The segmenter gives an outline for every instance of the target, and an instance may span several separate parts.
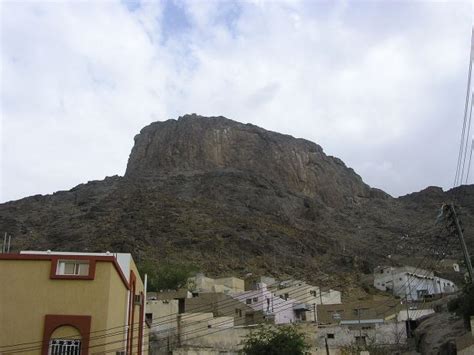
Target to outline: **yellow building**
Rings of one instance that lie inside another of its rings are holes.
[[[130,254],[92,253],[36,252],[29,251],[18,254],[0,254],[0,344],[0,354],[82,355],[95,354],[148,354],[148,328],[145,321],[145,308],[144,295],[146,291],[135,264]]]

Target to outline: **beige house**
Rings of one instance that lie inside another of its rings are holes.
[[[0,291],[0,352],[7,353],[12,352],[25,354],[86,355],[90,353],[110,353],[125,352],[129,354],[147,354],[148,345],[148,328],[145,324],[144,286],[134,262],[130,254],[45,252],[28,251],[17,254],[0,254],[0,281],[3,286]]]
[[[234,317],[234,325],[251,325],[261,323],[267,321],[263,312],[254,310],[252,307],[236,299],[229,295],[222,293],[199,293],[196,297],[185,299],[185,313],[212,313],[214,317]]]
[[[180,300],[176,299],[160,300],[156,299],[147,300],[146,314],[145,318],[150,327],[150,336],[152,353],[156,355],[169,354],[170,351],[178,341],[178,334],[179,304]]]

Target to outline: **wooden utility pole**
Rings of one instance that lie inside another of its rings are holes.
[[[468,271],[470,279],[470,283],[472,284],[474,282],[473,269],[469,253],[467,249],[463,235],[463,232],[458,219],[455,209],[453,204],[451,203],[448,207],[451,213],[447,215],[449,219],[450,216],[454,223],[455,229],[456,227],[457,234],[461,244],[464,256],[465,261]]]
[[[410,318],[409,309],[408,300],[408,296],[406,293],[406,303],[407,321],[407,338],[410,338],[411,336],[411,329]]]

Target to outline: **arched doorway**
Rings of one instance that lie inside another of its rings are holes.
[[[45,324],[43,338],[43,344],[42,355],[88,355],[89,351],[89,344],[91,317],[89,316],[65,315],[45,315]]]

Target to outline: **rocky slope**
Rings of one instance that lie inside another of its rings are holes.
[[[405,262],[440,268],[441,253],[455,259],[461,257],[455,241],[451,241],[441,227],[434,224],[440,204],[456,195],[462,207],[461,215],[467,232],[474,227],[474,189],[469,185],[447,193],[434,187],[396,199],[379,190],[371,188],[339,159],[325,155],[321,147],[311,142],[218,117],[188,115],[178,119],[152,123],[137,134],[124,177],[113,177],[80,185],[72,189],[45,196],[34,196],[0,205],[0,229],[13,235],[13,249],[43,249],[93,251],[111,250],[132,252],[139,262],[149,258],[158,261],[189,261],[214,274],[230,272],[241,274],[252,272],[283,274],[322,281],[334,287],[344,283],[349,275],[355,282],[361,272],[368,273],[375,264]],[[466,232],[468,243],[472,248],[474,239]]]

